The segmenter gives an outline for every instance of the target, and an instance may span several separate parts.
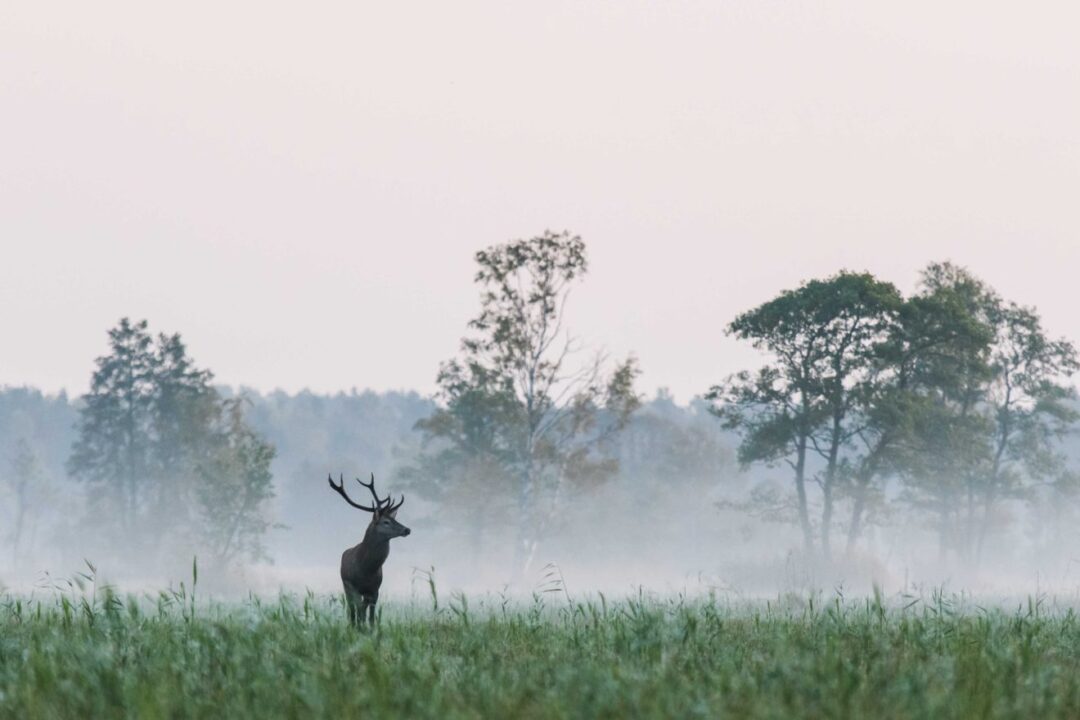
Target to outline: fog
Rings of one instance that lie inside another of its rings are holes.
[[[1040,593],[1072,596],[1080,591],[1076,507],[1015,501],[1002,508],[980,562],[940,552],[934,529],[924,513],[898,502],[873,519],[865,537],[850,554],[840,550],[829,564],[804,551],[795,524],[770,522],[759,513],[725,506],[725,501],[745,500],[753,487],[789,485],[787,468],[739,467],[734,457],[737,438],[708,413],[700,400],[687,406],[662,393],[648,400],[622,434],[613,452],[621,464],[614,478],[574,494],[561,510],[526,573],[514,565],[515,513],[506,493],[464,488],[465,495],[434,500],[401,476],[420,446],[414,423],[431,412],[433,402],[415,393],[269,394],[239,389],[251,400],[249,415],[255,428],[279,448],[273,464],[275,495],[269,513],[280,526],[267,532],[269,561],[235,563],[223,571],[204,556],[198,571],[201,591],[223,598],[286,591],[340,592],[338,564],[341,551],[361,540],[369,515],[349,507],[326,484],[327,473],[343,473],[354,498],[364,498],[351,478],[374,472],[380,492],[407,495],[398,519],[414,530],[409,537],[392,540],[382,596],[395,600],[428,598],[432,578],[441,597],[454,592],[522,597],[538,591],[617,597],[639,592],[704,594],[750,599],[823,592],[857,595],[877,587],[889,594],[928,592],[937,589],[994,597]],[[191,581],[192,561],[204,549],[180,541],[161,547],[155,527],[129,539],[119,551],[94,540],[101,527],[86,518],[93,489],[67,478],[63,469],[77,417],[74,400],[11,387],[0,393],[0,437],[26,436],[41,455],[40,485],[31,499],[27,533],[17,553],[11,545],[13,495],[3,494],[0,542],[0,583],[9,590],[40,594],[86,572],[126,590],[152,592]],[[1074,459],[1080,457],[1080,444],[1072,437],[1065,447]],[[6,457],[1,471],[8,480],[12,468]]]

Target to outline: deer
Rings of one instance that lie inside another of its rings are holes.
[[[389,555],[389,543],[392,538],[410,536],[411,530],[396,520],[396,514],[404,502],[404,494],[397,503],[393,503],[390,495],[383,499],[379,498],[375,488],[374,473],[367,484],[356,477],[357,482],[371,492],[375,503],[371,506],[366,506],[352,500],[345,491],[343,474],[336,484],[329,474],[328,479],[331,488],[343,497],[351,507],[373,514],[360,544],[343,551],[340,572],[345,594],[349,622],[355,627],[360,627],[365,621],[372,627],[375,622],[375,608],[383,578],[382,567]]]

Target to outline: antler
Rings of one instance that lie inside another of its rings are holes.
[[[341,475],[338,484],[333,483],[332,476],[328,474],[328,480],[330,487],[343,497],[352,507],[373,513],[390,513],[396,511],[403,503],[405,498],[403,494],[400,499],[395,505],[390,495],[383,499],[378,498],[374,485],[374,474],[372,473],[370,482],[366,483],[356,477],[357,482],[370,491],[375,501],[374,507],[365,506],[354,501],[348,496],[344,488],[343,475]]]
[[[378,499],[376,495],[377,507],[371,507],[365,506],[353,501],[347,494],[344,488],[343,479],[343,475],[339,478],[339,483],[335,484],[332,479],[332,476],[328,474],[328,480],[330,487],[343,497],[348,504],[355,508],[369,512],[374,513],[381,508],[381,503],[378,503]],[[372,489],[373,495],[374,490]]]
[[[402,495],[400,501],[395,504],[392,501],[392,496],[390,495],[383,499],[379,498],[374,486],[375,481],[373,472],[372,471],[370,483],[366,483],[358,478],[355,479],[360,485],[368,489],[371,493],[376,503],[376,507],[380,513],[390,513],[395,511],[400,508],[404,501],[404,495]]]
[[[385,499],[380,499],[377,494],[374,487],[375,481],[373,471],[371,474],[371,479],[369,483],[364,482],[358,478],[355,479],[360,485],[368,489],[371,493],[375,501],[377,508],[382,509],[389,501],[389,496]]]
[[[392,513],[401,507],[404,502],[405,498],[404,494],[402,494],[400,500],[395,504],[389,504],[388,507],[383,511],[388,513]],[[388,495],[387,502],[390,503],[391,498]]]

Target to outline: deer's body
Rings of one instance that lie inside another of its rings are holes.
[[[350,505],[372,513],[372,518],[365,532],[364,539],[357,545],[344,551],[341,560],[341,574],[349,619],[352,624],[359,625],[365,622],[374,624],[375,608],[383,578],[382,567],[388,557],[390,538],[408,536],[411,531],[396,520],[396,513],[404,501],[404,497],[395,505],[391,503],[389,497],[380,501],[374,490],[374,477],[370,484],[359,482],[370,489],[377,503],[370,508],[354,503],[343,490],[343,481],[336,485],[330,480],[331,487],[345,498]]]
[[[373,615],[383,577],[382,566],[389,555],[389,539],[377,539],[370,525],[363,541],[357,545],[344,551],[341,560],[341,576],[348,606],[349,618],[354,624],[366,620],[373,623]],[[368,618],[364,617],[366,611]]]

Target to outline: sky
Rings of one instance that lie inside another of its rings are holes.
[[[579,233],[588,245],[590,270],[568,307],[568,327],[591,349],[639,357],[645,393],[666,386],[683,402],[760,357],[722,332],[733,316],[802,281],[845,269],[868,270],[910,291],[927,261],[949,259],[969,267],[1009,298],[1039,308],[1050,333],[1080,340],[1076,286],[1080,259],[1080,5],[1075,2],[711,0],[549,2],[67,2],[39,1],[0,5],[0,383],[84,393],[96,357],[106,352],[106,330],[124,316],[149,319],[152,330],[182,333],[194,358],[222,382],[265,390],[432,389],[439,362],[452,356],[478,303],[472,256],[480,248],[554,229]]]

